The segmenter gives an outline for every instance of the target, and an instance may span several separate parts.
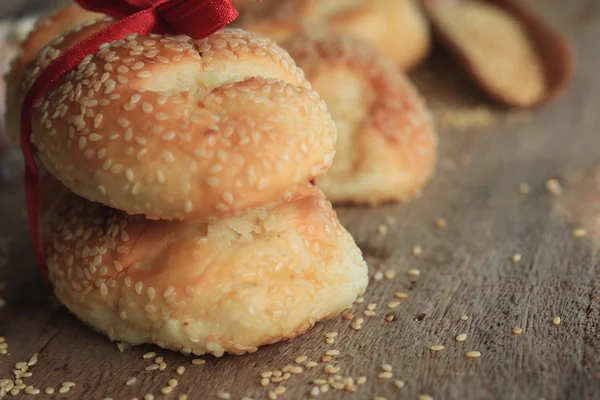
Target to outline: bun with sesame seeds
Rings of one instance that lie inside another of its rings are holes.
[[[5,79],[7,83],[6,99],[19,99],[23,95],[20,84],[28,64],[35,58],[40,50],[56,37],[61,37],[63,33],[81,24],[104,17],[104,14],[94,13],[83,9],[75,4],[69,4],[49,14],[38,20],[28,34],[23,38],[18,55],[12,60],[12,64]],[[16,145],[20,145],[19,118],[14,117],[20,115],[20,101],[8,101],[7,106],[6,128],[9,136]]]
[[[363,38],[373,44],[395,62],[397,66],[406,71],[418,65],[428,54],[431,44],[431,36],[428,23],[416,0],[264,0],[260,2],[244,1],[240,9],[241,17],[235,24],[249,31],[263,34],[281,42],[287,40],[302,31],[310,31],[321,30],[329,34],[340,33],[351,33]]]
[[[199,355],[209,353],[220,356],[225,353],[240,354],[254,351],[260,346],[296,336],[320,320],[338,315],[364,292],[368,279],[366,265],[356,244],[340,224],[330,204],[316,187],[304,186],[295,191],[290,201],[270,209],[258,209],[242,215],[206,223],[171,221],[152,221],[140,216],[132,216],[76,196],[51,177],[42,179],[43,193],[53,193],[41,201],[40,240],[57,298],[83,321],[115,340],[136,344],[153,343],[165,348]]]
[[[390,60],[367,43],[351,36],[317,37],[304,34],[282,44],[305,72],[313,87],[324,98],[338,128],[335,160],[326,175],[317,179],[317,183],[331,201],[361,203],[373,205],[392,200],[408,201],[421,189],[434,173],[436,161],[438,138],[427,108],[415,89],[403,73],[395,69]]]
[[[44,93],[32,119],[32,141],[38,158],[47,169],[73,192],[85,198],[134,214],[142,214],[153,219],[205,220],[243,214],[249,210],[284,202],[300,186],[326,171],[333,159],[336,129],[323,101],[311,89],[302,72],[287,53],[272,41],[237,29],[224,29],[203,40],[194,40],[184,35],[129,35],[123,40],[104,44],[98,53],[87,56],[78,67],[61,77]],[[78,25],[66,34],[57,36],[29,62],[15,64],[16,69],[26,67],[24,72],[14,71],[15,76],[21,75],[19,95],[13,101],[13,109],[19,109],[24,94],[44,67],[69,48],[112,23],[108,17]]]

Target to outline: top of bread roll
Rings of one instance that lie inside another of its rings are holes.
[[[33,113],[31,138],[38,158],[48,170],[71,190],[82,197],[120,209],[130,214],[144,214],[150,218],[199,220],[240,214],[250,209],[277,203],[289,198],[295,189],[328,169],[333,159],[336,129],[323,101],[311,89],[302,72],[287,53],[272,41],[237,29],[225,29],[202,40],[195,40],[183,35],[127,35],[124,40],[104,44],[97,53],[88,55],[79,66],[56,81],[45,92]],[[45,67],[68,49],[112,23],[109,18],[78,25],[65,34],[57,36],[29,63],[26,56],[15,64],[13,76],[22,76],[19,97],[10,100],[19,108],[24,94]],[[46,22],[26,40],[25,49],[47,39]],[[53,24],[70,26],[73,16],[59,13],[51,17]],[[18,118],[19,112],[9,118]],[[17,71],[25,66],[25,72]]]

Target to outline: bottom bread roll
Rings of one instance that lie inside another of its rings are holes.
[[[81,320],[116,340],[134,344],[155,343],[161,347],[198,355],[210,353],[220,357],[225,353],[239,354],[256,351],[257,347],[293,337],[311,328],[317,321],[335,316],[353,304],[357,296],[363,293],[368,283],[367,267],[352,237],[340,224],[335,213],[321,191],[314,187],[303,187],[296,192],[291,201],[271,209],[253,211],[243,216],[206,223],[193,223],[174,221],[152,221],[139,216],[133,216],[83,199],[73,194],[52,178],[45,178],[42,191],[47,197],[41,202],[40,240],[57,298]]]

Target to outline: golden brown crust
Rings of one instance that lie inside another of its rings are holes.
[[[323,173],[329,166],[333,157],[336,129],[326,108],[289,55],[270,40],[235,29],[225,29],[203,40],[196,41],[184,36],[162,35],[128,35],[126,39],[103,45],[97,54],[86,57],[78,67],[55,82],[44,94],[32,118],[32,140],[40,160],[51,173],[78,195],[122,210],[131,214],[143,214],[151,218],[197,220],[242,214],[247,210],[285,201],[298,186]],[[63,36],[57,36],[28,66],[20,83],[23,94],[45,67],[68,48],[111,23],[107,19],[78,26]]]
[[[297,336],[321,319],[332,317],[351,305],[367,284],[367,269],[359,250],[350,236],[339,223],[330,203],[326,201],[321,191],[313,187],[301,187],[289,202],[268,210],[260,209],[241,216],[205,223],[147,220],[140,216],[129,216],[122,212],[77,197],[52,178],[43,179],[44,193],[53,193],[42,202],[40,239],[57,297],[77,316],[112,339],[137,344],[150,342],[165,348],[198,354],[210,353],[220,356],[225,352],[237,354],[255,351],[258,346]]]
[[[428,54],[431,39],[428,24],[416,1],[411,0],[265,0],[261,3],[249,4],[241,9],[241,18],[235,23],[244,29],[266,35],[279,42],[287,40],[302,31],[313,32],[317,30],[331,34],[340,33],[351,33],[368,40],[393,60],[404,71],[416,66]]]
[[[392,200],[406,201],[413,197],[434,173],[438,140],[431,117],[422,100],[404,74],[396,70],[390,61],[365,42],[349,36],[325,37],[302,35],[282,44],[304,70],[313,86],[326,102],[338,127],[338,137],[333,165],[326,175],[317,179],[318,184],[331,201],[375,204]]]
[[[28,64],[35,59],[40,50],[45,46],[54,38],[58,36],[78,25],[104,17],[104,15],[87,11],[74,4],[70,4],[38,20],[33,31],[28,35],[21,45],[19,53],[13,60],[12,65],[6,77],[7,86],[6,99],[16,99],[21,98],[22,92],[20,84]],[[6,127],[8,135],[15,144],[20,144],[19,119],[12,116],[20,115],[20,101],[7,101],[7,110]]]

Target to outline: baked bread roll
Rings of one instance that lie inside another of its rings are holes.
[[[134,344],[153,343],[165,348],[199,355],[209,353],[220,356],[226,353],[240,354],[255,351],[258,346],[293,337],[305,331],[318,321],[336,315],[351,305],[367,284],[367,268],[352,238],[339,223],[335,213],[319,189],[309,186],[298,188],[290,201],[268,210],[259,209],[240,216],[204,223],[169,221],[151,221],[141,216],[133,216],[83,199],[73,194],[52,178],[43,181],[40,240],[49,268],[49,276],[59,300],[84,322],[105,333],[112,339]]]
[[[305,72],[313,87],[324,98],[338,128],[335,160],[326,175],[317,179],[317,184],[332,202],[348,202],[373,205],[392,200],[406,201],[411,199],[424,185],[434,173],[437,153],[438,138],[433,125],[433,121],[423,101],[405,75],[396,69],[386,57],[364,41],[347,35],[331,37],[317,37],[304,34],[282,44]]]
[[[241,17],[235,24],[247,30],[268,36],[279,42],[285,41],[304,30],[308,32],[322,31],[328,34],[341,33],[354,34],[370,42],[389,57],[403,70],[408,70],[419,64],[426,56],[430,48],[431,36],[428,23],[416,0],[264,0],[260,3],[248,0],[240,9]]]
[[[333,159],[336,129],[323,101],[312,91],[302,72],[287,53],[272,41],[237,29],[225,29],[203,40],[193,40],[183,35],[128,35],[126,39],[103,45],[98,53],[87,56],[77,68],[58,79],[44,94],[32,118],[32,142],[41,163],[70,190],[83,197],[134,214],[142,214],[155,219],[203,220],[243,214],[248,210],[284,202],[299,187],[327,170]],[[106,18],[89,22],[53,39],[26,67],[15,104],[19,108],[25,92],[48,64],[65,50],[112,23]],[[37,35],[48,35],[37,29],[27,41],[36,41]],[[8,118],[18,118],[18,112]]]
[[[25,94],[21,86],[21,82],[27,66],[50,41],[57,37],[61,37],[63,33],[83,23],[104,17],[106,15],[87,11],[75,4],[69,4],[37,20],[33,27],[33,31],[24,36],[17,56],[13,59],[5,79],[7,83],[6,94],[7,101],[6,108],[5,128],[10,138],[16,145],[20,146],[20,118],[22,98]]]

